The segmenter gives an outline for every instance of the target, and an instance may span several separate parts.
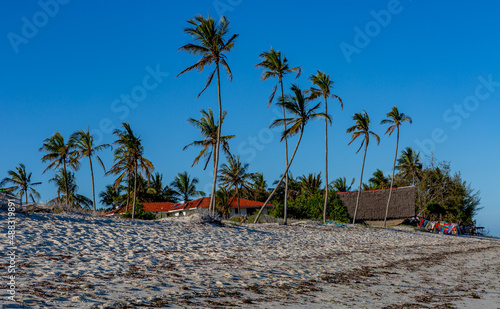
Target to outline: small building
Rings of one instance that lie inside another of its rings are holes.
[[[165,202],[143,203],[143,209],[161,216],[163,215],[176,216],[186,216],[200,209],[208,209],[210,202],[210,198],[206,197],[205,198],[201,198],[191,201],[176,203]],[[229,206],[230,212],[230,217],[238,215],[238,201],[239,201],[241,213],[242,216],[248,215],[249,216],[259,211],[263,204],[262,202],[255,201],[239,198],[232,198]],[[106,215],[113,215],[125,212],[125,207],[108,212]],[[263,211],[263,214],[267,214],[268,210],[274,206],[269,203]]]
[[[368,224],[373,225],[378,225],[377,221],[384,221],[390,189],[382,189],[380,190],[361,191],[356,219],[364,221]],[[402,221],[407,218],[415,216],[415,186],[393,188],[390,205],[388,211],[388,220],[392,220],[394,224],[398,224],[397,221]],[[349,192],[338,192],[339,196],[346,207],[351,218],[354,216],[358,191],[351,191]]]

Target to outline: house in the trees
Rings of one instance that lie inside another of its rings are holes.
[[[390,189],[382,189],[380,190],[361,191],[356,218],[358,220],[364,221],[368,224],[373,225],[379,225],[379,222],[384,220]],[[407,218],[415,216],[415,186],[393,188],[390,205],[388,211],[388,220],[392,220],[392,224],[398,224],[398,221],[402,221]],[[351,218],[354,216],[358,191],[352,191],[350,192],[338,192],[339,196],[346,207]]]
[[[143,207],[144,211],[148,211],[159,215],[182,216],[186,216],[200,209],[207,209],[210,202],[210,198],[201,198],[191,201],[176,203],[165,202],[143,203]],[[254,201],[245,199],[231,198],[229,207],[230,211],[230,217],[238,215],[238,199],[240,205],[241,215],[243,216],[247,215],[249,216],[259,211],[263,204],[262,202]],[[125,212],[125,207],[108,212],[107,215],[119,214]],[[265,215],[269,209],[274,206],[269,203],[263,211]]]

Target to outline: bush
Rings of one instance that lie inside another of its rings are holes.
[[[148,211],[144,211],[143,206],[140,202],[136,202],[135,213],[134,219],[147,220],[153,220],[157,219],[156,215]],[[121,215],[121,217],[126,218],[132,218],[132,207],[130,207],[128,211],[125,213]]]
[[[322,193],[308,194],[301,193],[294,201],[289,202],[288,213],[290,218],[300,219],[323,220],[324,195]],[[349,222],[349,218],[347,209],[343,204],[340,198],[336,192],[329,192],[329,197],[327,207],[327,221]]]

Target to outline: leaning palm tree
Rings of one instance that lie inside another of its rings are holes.
[[[198,94],[198,98],[211,83],[215,74],[217,74],[218,104],[219,108],[219,115],[215,156],[215,166],[210,204],[212,211],[215,211],[215,199],[217,172],[219,157],[219,150],[222,120],[221,90],[220,83],[220,73],[219,66],[222,65],[226,71],[230,80],[232,81],[232,73],[228,64],[226,61],[227,57],[225,54],[231,51],[234,47],[234,42],[238,35],[234,34],[228,39],[230,21],[223,16],[218,23],[209,16],[205,19],[203,16],[199,15],[193,19],[189,19],[188,23],[193,26],[185,29],[184,32],[192,36],[195,44],[190,43],[183,46],[179,49],[195,55],[201,55],[201,59],[196,63],[187,68],[177,75],[178,76],[182,74],[196,69],[202,71],[208,65],[215,63],[215,69],[209,76],[204,89]]]
[[[96,208],[95,199],[94,177],[93,170],[92,157],[97,152],[109,147],[111,146],[108,144],[95,145],[93,135],[91,135],[89,131],[79,130],[70,136],[69,142],[73,147],[73,154],[79,159],[84,157],[88,157],[90,165],[91,178],[92,184],[92,196],[93,214],[95,215]],[[97,160],[100,164],[104,171],[106,173],[105,167],[100,157],[96,156]]]
[[[4,189],[15,194],[20,196],[21,207],[22,205],[22,199],[25,195],[26,205],[28,202],[28,195],[34,203],[35,198],[39,199],[40,195],[33,187],[42,183],[40,182],[32,182],[31,179],[32,173],[27,173],[26,170],[25,165],[21,163],[17,168],[16,166],[16,171],[10,170],[7,172],[10,177],[5,177],[0,183],[0,187],[7,185],[13,185]]]
[[[72,145],[69,143],[65,143],[63,136],[59,132],[55,132],[51,137],[44,140],[44,144],[39,150],[47,153],[41,159],[43,163],[47,162],[47,161],[51,162],[48,166],[43,172],[44,174],[47,170],[52,169],[56,170],[62,166],[64,174],[62,175],[68,175],[67,167],[71,168],[76,171],[79,167],[80,163],[77,159],[72,152]],[[69,195],[68,180],[64,179],[65,184],[66,198],[66,203],[68,207],[70,205],[69,200]]]
[[[281,91],[281,98],[284,98],[283,83],[283,77],[288,74],[292,73],[296,73],[296,80],[301,74],[301,68],[299,67],[290,68],[288,62],[287,58],[278,51],[271,48],[271,50],[263,52],[259,57],[262,61],[256,65],[256,67],[265,69],[261,76],[261,80],[268,80],[266,79],[277,77],[278,81],[274,88],[272,93],[269,98],[268,109],[273,100],[279,84]],[[288,186],[289,182],[288,175],[287,173],[285,176],[284,215],[284,221],[287,222],[287,208]],[[286,136],[284,140],[285,147],[285,151],[286,167],[289,163],[288,156],[288,145]],[[283,119],[286,118],[285,108],[283,106]],[[283,121],[284,130],[287,131],[286,123],[287,122]]]
[[[228,190],[233,186],[235,190],[235,196],[237,197],[238,213],[241,216],[240,203],[240,195],[242,190],[251,190],[251,181],[253,174],[248,172],[249,163],[242,163],[239,156],[235,156],[229,155],[227,158],[228,163],[222,164],[219,173],[220,174],[219,179],[224,187]]]
[[[402,151],[401,155],[398,159],[396,168],[399,170],[403,177],[407,178],[412,177],[412,185],[415,185],[415,179],[420,177],[423,165],[420,161],[420,152],[416,153],[411,147],[407,147],[406,149]]]
[[[147,179],[149,179],[154,168],[153,164],[147,159],[143,157],[144,151],[140,137],[136,136],[127,122],[122,124],[123,130],[116,129],[113,133],[118,139],[113,143],[119,146],[114,153],[114,160],[115,164],[110,169],[107,174],[112,174],[119,175],[115,183],[115,189],[121,183],[126,176],[128,183],[133,173],[134,182],[132,220],[135,215],[135,211],[137,191],[137,186],[138,170],[140,169],[144,174]]]
[[[254,222],[257,222],[262,212],[276,192],[284,178],[287,174],[295,156],[301,141],[305,127],[310,120],[321,118],[327,119],[331,121],[331,117],[324,113],[316,111],[320,108],[320,103],[310,108],[309,107],[311,99],[306,96],[305,92],[300,89],[297,85],[293,85],[291,89],[294,95],[287,95],[281,99],[279,105],[282,105],[292,116],[291,118],[279,119],[275,120],[271,125],[271,127],[276,127],[282,125],[285,121],[288,127],[284,132],[283,130],[281,141],[286,137],[290,137],[299,134],[298,140],[289,162],[284,172],[276,186],[260,209],[256,217]]]
[[[412,123],[412,119],[408,116],[403,113],[399,113],[397,106],[393,106],[393,108],[386,115],[388,118],[381,121],[381,124],[391,124],[385,133],[391,136],[395,129],[397,132],[397,138],[395,155],[393,165],[391,181],[390,190],[386,210],[384,221],[384,228],[386,227],[386,223],[388,214],[388,211],[391,199],[394,180],[395,167],[396,165],[398,151],[400,130],[400,126],[405,122]]]
[[[203,196],[205,193],[196,189],[196,185],[200,181],[195,177],[191,178],[186,171],[182,173],[179,173],[171,184],[172,189],[174,195],[179,197],[183,201],[190,201],[190,197]]]
[[[203,147],[198,156],[194,160],[192,166],[196,165],[201,158],[207,158],[205,163],[204,170],[206,169],[210,160],[216,149],[218,134],[218,124],[215,123],[213,112],[209,107],[208,112],[202,109],[201,112],[202,116],[199,120],[192,118],[188,119],[188,123],[199,129],[204,139],[199,141],[195,141],[192,143],[187,145],[182,149],[185,150],[191,146],[199,146]],[[226,135],[224,136],[220,136],[220,143],[224,152],[229,155],[229,145],[228,141],[234,137],[234,135]],[[222,115],[221,119],[222,123],[227,113],[225,110]],[[213,161],[214,169],[215,167],[215,157]],[[216,173],[215,169],[214,173]]]
[[[309,76],[309,80],[313,83],[313,86],[310,90],[312,98],[323,97],[325,105],[325,114],[328,114],[328,108],[327,101],[328,97],[338,100],[343,110],[343,104],[342,99],[338,96],[330,92],[333,87],[334,82],[330,80],[330,76],[325,74],[324,72],[318,70],[316,75]],[[328,184],[328,123],[325,119],[325,184]],[[323,224],[326,224],[326,215],[328,199],[328,185],[325,185],[325,193],[323,215]]]
[[[359,152],[363,146],[365,146],[360,181],[356,203],[355,212],[353,218],[353,225],[355,222],[358,208],[359,204],[359,200],[362,187],[362,182],[365,162],[367,150],[369,143],[371,134],[375,138],[378,145],[380,142],[380,137],[375,133],[369,130],[370,119],[365,110],[363,113],[355,113],[352,118],[355,122],[355,125],[347,129],[347,133],[352,133],[352,139],[348,145],[354,142],[358,137],[362,136],[363,140],[359,148],[356,153],[360,153]]]

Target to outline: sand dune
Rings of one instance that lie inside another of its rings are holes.
[[[343,227],[307,222],[286,226],[271,224],[236,226],[229,225],[219,226],[203,223],[197,217],[182,219],[175,218],[156,221],[136,221],[113,218],[96,218],[78,215],[31,214],[18,216],[16,241],[18,245],[16,303],[2,301],[2,308],[16,308],[24,306],[31,308],[136,308],[170,307],[209,308],[233,307],[248,308],[347,308],[407,308],[402,305],[418,304],[414,308],[438,306],[498,308],[500,303],[500,243],[496,241],[472,239],[425,233],[417,233],[410,230],[375,229],[349,225]],[[6,223],[7,213],[0,213],[0,220]],[[3,242],[0,247],[2,253],[6,252],[8,246]],[[6,273],[7,264],[2,264],[2,271]],[[8,230],[2,226],[2,234]]]

